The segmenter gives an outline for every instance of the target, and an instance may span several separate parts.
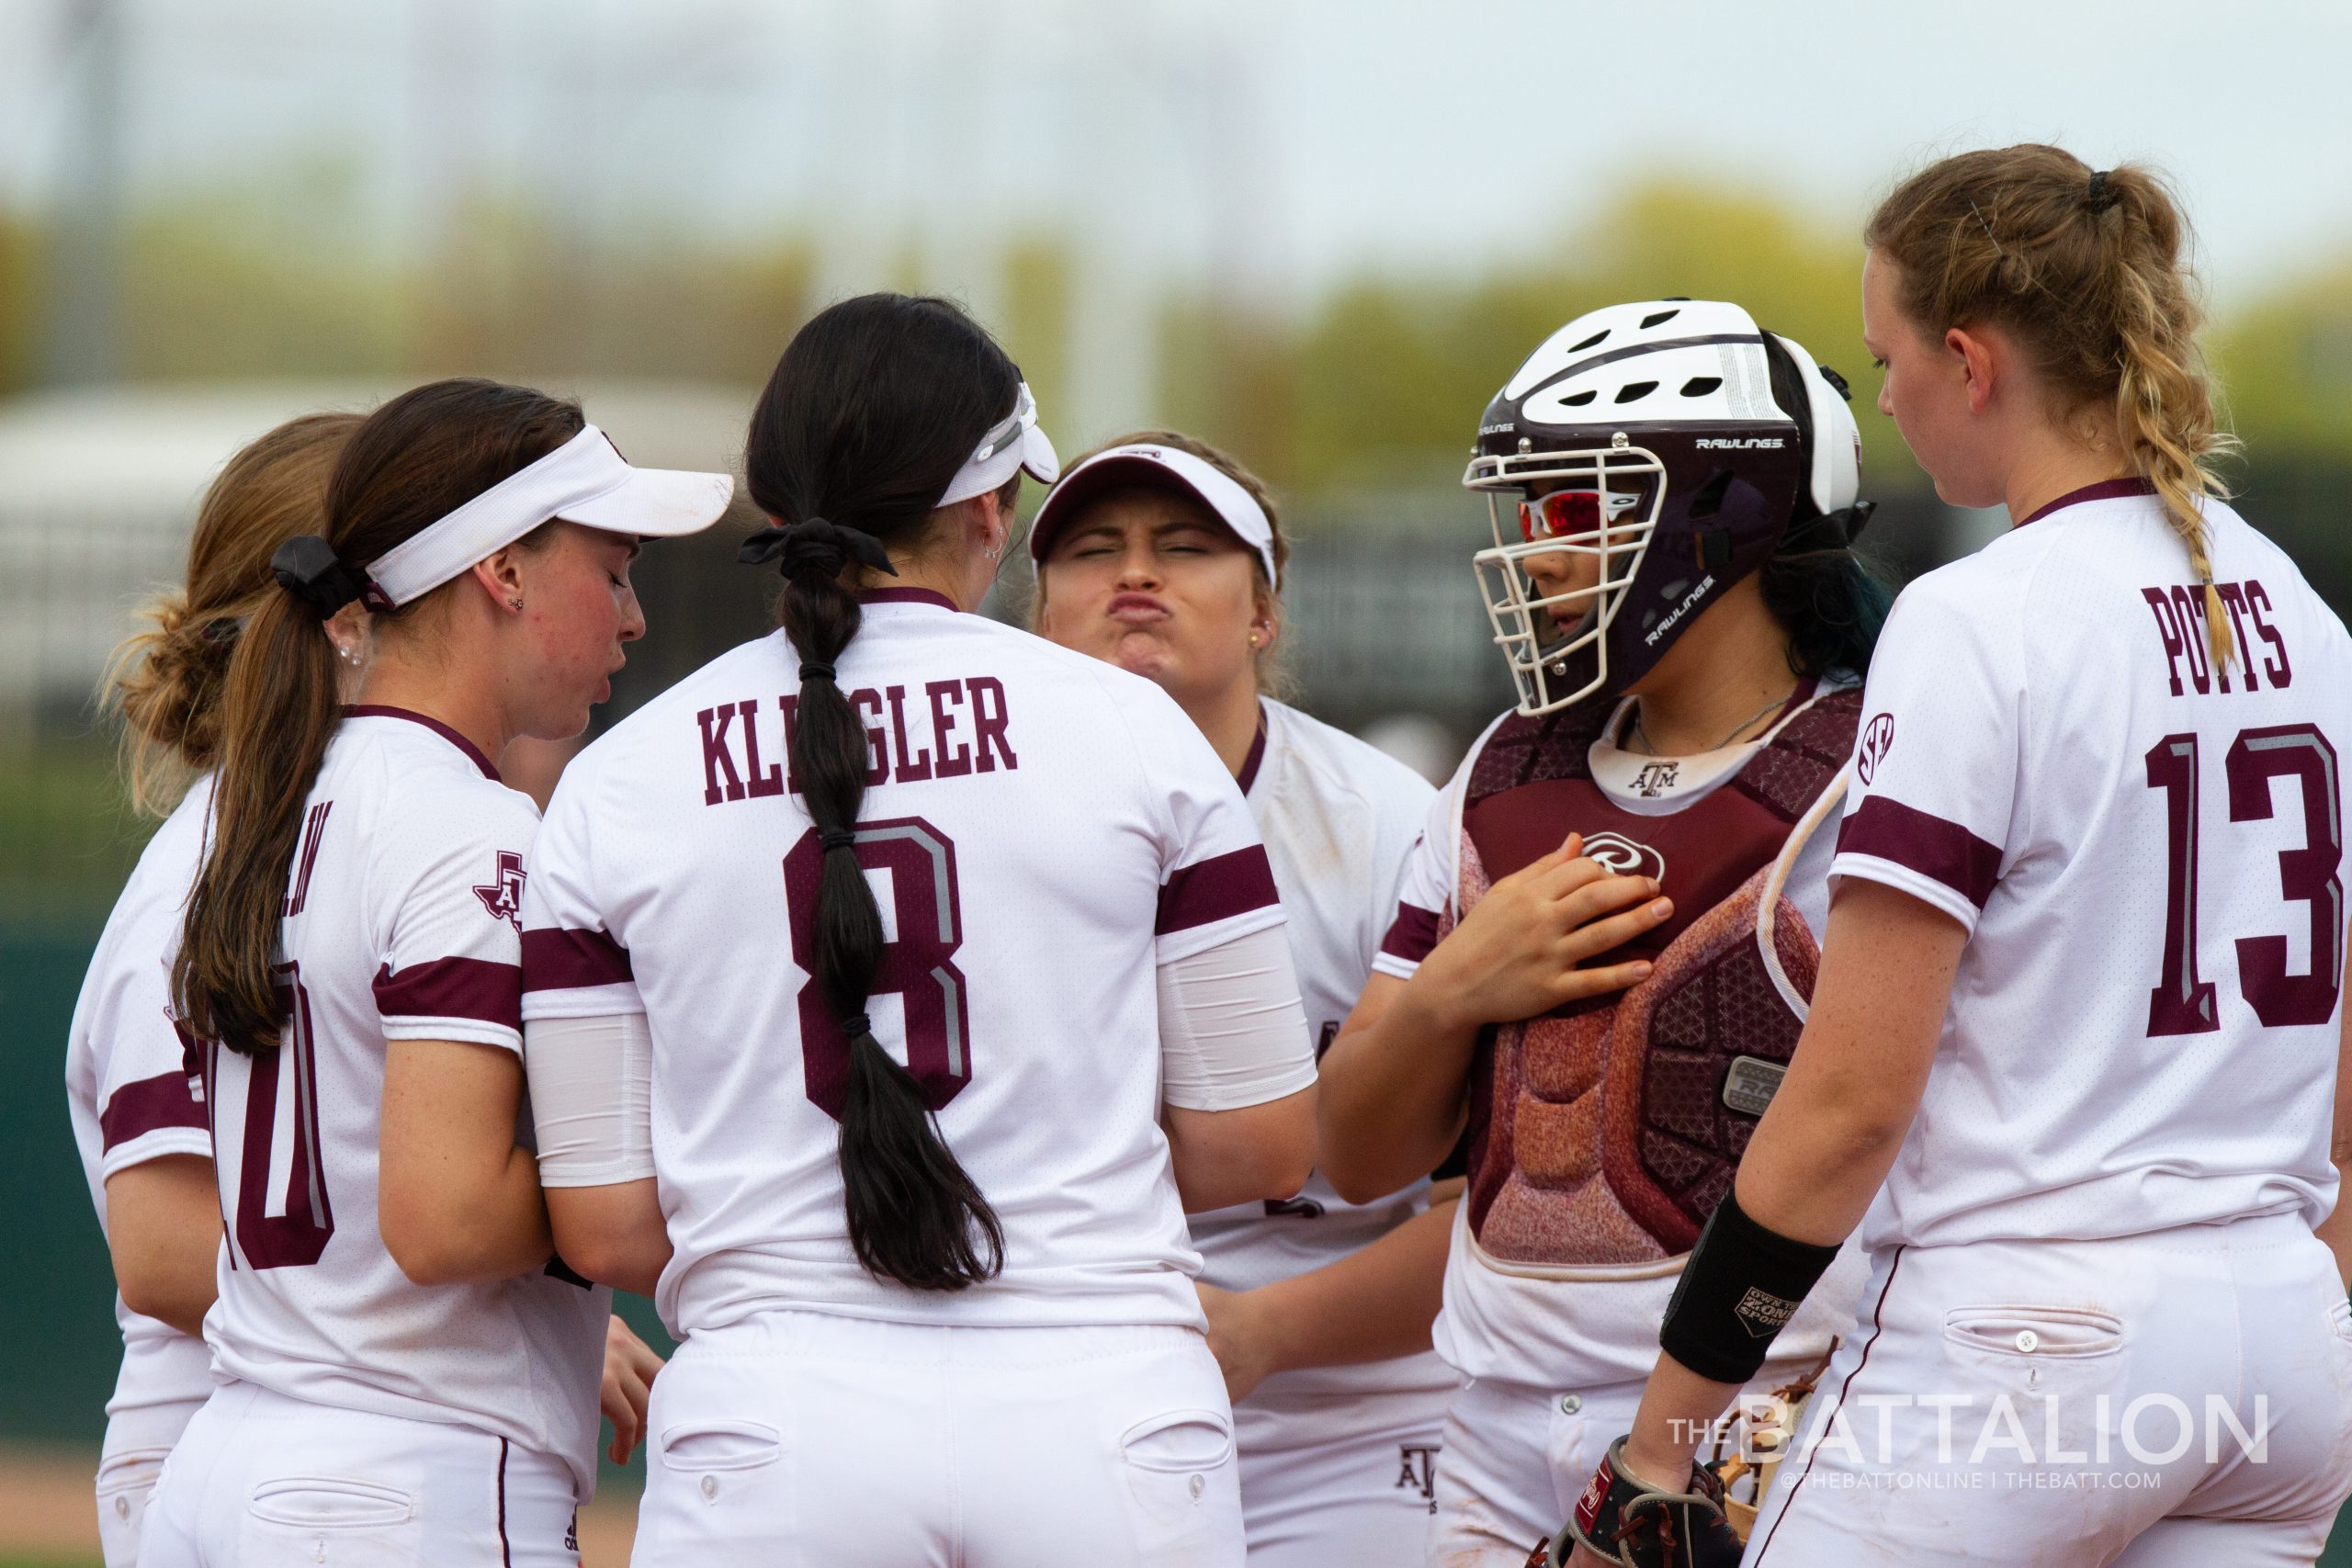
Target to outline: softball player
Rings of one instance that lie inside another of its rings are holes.
[[[1872,663],[1816,1003],[1788,1078],[1684,1273],[1633,1434],[1583,1495],[1571,1530],[1613,1561],[1664,1518],[1704,1521],[1702,1505],[1639,1503],[1649,1483],[1685,1493],[1686,1433],[1752,1371],[1775,1327],[1856,1224],[1873,1267],[1857,1332],[1839,1352],[1747,1550],[1751,1563],[2312,1563],[2352,1483],[2352,1248],[2313,1236],[2335,1205],[2352,1120],[2343,1097],[2339,756],[2352,741],[2352,642],[2290,560],[2219,499],[2200,463],[2221,444],[2198,360],[2180,212],[2145,168],[2093,171],[2058,148],[2029,145],[1947,158],[1898,186],[1865,229],[1864,338],[1887,372],[1879,401],[1949,502],[2008,508],[2013,531],[1905,591]]]
[[[1176,699],[1232,770],[1268,847],[1313,1039],[1328,1042],[1361,993],[1396,902],[1399,877],[1433,793],[1420,777],[1370,746],[1261,694],[1281,628],[1280,582],[1288,547],[1262,484],[1220,452],[1170,433],[1141,433],[1113,443],[1073,465],[1038,509],[1028,542],[1038,577],[1033,619],[1043,636],[1151,679]],[[1457,1380],[1429,1348],[1452,1211],[1430,1215],[1425,1176],[1366,1205],[1347,1203],[1318,1176],[1295,1195],[1192,1217],[1191,1236],[1203,1256],[1202,1295],[1236,1411],[1244,1518],[1251,1568],[1418,1563],[1445,1400]]]
[[[1323,1168],[1343,1195],[1377,1192],[1469,1134],[1469,1179],[1448,1261],[1436,1349],[1468,1382],[1449,1407],[1430,1531],[1432,1562],[1516,1565],[1557,1523],[1560,1475],[1580,1475],[1632,1412],[1676,1274],[1778,1082],[1802,1022],[1827,902],[1828,835],[1815,832],[1838,800],[1859,716],[1858,681],[1886,601],[1849,549],[1871,508],[1859,502],[1858,434],[1839,379],[1734,304],[1656,299],[1611,307],[1572,321],[1533,353],[1486,411],[1466,482],[1489,497],[1496,543],[1475,560],[1521,702],[1481,736],[1430,812],[1370,987],[1326,1060]],[[1835,1293],[1792,1332],[1771,1375],[1792,1379],[1842,1325]]]
[[[627,578],[639,536],[685,533],[716,521],[732,488],[726,477],[633,470],[572,405],[492,382],[436,382],[392,400],[350,434],[328,494],[324,536],[296,536],[271,558],[277,585],[248,615],[225,673],[209,845],[188,897],[172,973],[176,1016],[199,1050],[224,1238],[207,1334],[217,1386],[163,1467],[139,1561],[153,1566],[349,1561],[576,1563],[571,1515],[589,1488],[608,1297],[554,1263],[531,1156],[514,1145],[519,1102],[519,899],[535,814],[526,797],[501,786],[489,758],[514,736],[575,734],[642,625]],[[338,660],[355,673],[359,702],[338,709]]]
[[[137,1558],[142,1516],[163,1461],[213,1387],[200,1323],[213,1298],[219,1220],[205,1112],[169,1003],[165,955],[201,856],[220,739],[218,702],[223,673],[243,621],[272,592],[266,560],[286,537],[318,522],[334,462],[357,416],[328,413],[290,421],[236,454],[205,495],[191,538],[186,584],[148,609],[153,626],[127,643],[117,659],[109,699],[124,714],[126,761],[136,805],[163,818],[103,930],[74,1011],[65,1060],[69,1107],[84,1172],[114,1258],[124,1356],[112,1397],[96,1485],[101,1547],[107,1568],[128,1568]]]
[[[1174,704],[1152,683],[971,614],[995,578],[1022,470],[1050,481],[1057,467],[1016,368],[984,332],[947,301],[875,294],[820,311],[785,350],[746,443],[750,492],[775,525],[744,547],[785,573],[779,631],[725,654],[616,726],[566,770],[535,851],[525,916],[526,1055],[556,1238],[590,1275],[651,1292],[683,1346],[655,1387],[638,1563],[1239,1563],[1242,1545],[1227,1398],[1204,1337],[1182,1213],[1295,1194],[1311,1165],[1313,1063],[1268,858],[1229,772]]]

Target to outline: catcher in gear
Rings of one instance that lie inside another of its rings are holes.
[[[1860,526],[1858,438],[1840,379],[1734,304],[1663,299],[1616,306],[1575,320],[1537,348],[1485,412],[1465,483],[1488,497],[1493,537],[1472,562],[1520,699],[1476,744],[1430,814],[1372,984],[1323,1063],[1324,1173],[1355,1201],[1403,1186],[1466,1134],[1468,1183],[1450,1258],[1435,1348],[1467,1382],[1448,1414],[1431,1559],[1519,1568],[1532,1542],[1549,1537],[1632,1411],[1679,1266],[1733,1174],[1801,1029],[1826,907],[1826,839],[1813,832],[1837,805],[1859,717],[1856,690],[1886,599],[1851,554]],[[1825,1306],[1790,1329],[1776,1382],[1811,1359],[1843,1324]]]

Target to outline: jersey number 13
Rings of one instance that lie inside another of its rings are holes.
[[[2310,923],[2308,972],[2290,973],[2288,938],[2278,933],[2236,939],[2241,989],[2262,1024],[2271,1028],[2326,1023],[2337,1004],[2345,921],[2340,878],[2340,807],[2335,752],[2313,726],[2301,724],[2246,729],[2237,735],[2224,756],[2231,822],[2271,818],[2273,781],[2290,778],[2298,785],[2305,829],[2303,846],[2278,852],[2280,890],[2285,899],[2307,905]],[[2165,736],[2145,753],[2147,784],[2165,795],[2167,816],[2167,892],[2163,970],[2150,995],[2148,1034],[2154,1037],[2196,1033],[2218,1029],[2215,985],[2199,976],[2197,963],[2199,739],[2193,732]]]

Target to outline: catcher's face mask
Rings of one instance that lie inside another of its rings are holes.
[[[1652,453],[1628,446],[1474,460],[1464,483],[1487,492],[1494,546],[1473,556],[1484,602],[1518,692],[1520,712],[1532,716],[1556,711],[1604,688],[1608,682],[1608,633],[1645,555],[1665,494],[1665,468]]]

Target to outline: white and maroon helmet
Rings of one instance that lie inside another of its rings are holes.
[[[1550,336],[1514,374],[1484,413],[1464,484],[1487,494],[1495,544],[1473,557],[1486,604],[1518,691],[1520,713],[1541,716],[1596,694],[1613,695],[1647,671],[1695,616],[1772,555],[1798,527],[1816,547],[1844,547],[1867,522],[1871,503],[1859,503],[1860,443],[1844,381],[1791,339],[1764,332],[1742,308],[1725,302],[1665,299],[1611,306],[1579,317]],[[1602,569],[1593,587],[1549,595],[1524,570],[1529,557],[1565,550],[1597,557]]]

